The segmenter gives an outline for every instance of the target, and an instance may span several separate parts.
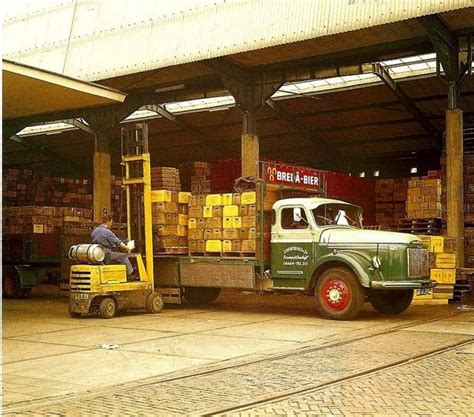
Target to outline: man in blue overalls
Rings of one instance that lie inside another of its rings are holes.
[[[136,275],[129,259],[128,253],[130,253],[129,247],[114,234],[111,230],[113,219],[111,215],[103,215],[103,224],[94,229],[91,235],[94,244],[98,244],[104,248],[106,256],[105,259],[105,263],[114,264],[122,264],[126,265],[127,277],[132,278]],[[127,253],[121,253],[112,251],[113,248],[119,248],[127,251]]]

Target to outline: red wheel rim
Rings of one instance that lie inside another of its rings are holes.
[[[341,311],[345,309],[349,303],[350,299],[350,291],[346,284],[342,280],[338,279],[332,279],[325,283],[322,289],[322,298],[325,305],[329,309],[337,311]]]
[[[8,270],[3,278],[4,280],[4,288],[6,295],[11,295],[16,289],[16,278],[13,272]]]

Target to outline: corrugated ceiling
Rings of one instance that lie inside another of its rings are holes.
[[[263,0],[184,0],[177,2],[137,0],[124,0],[106,1],[94,0],[58,1],[48,2],[44,0],[41,7],[19,8],[17,12],[11,11],[15,2],[9,3],[5,14],[3,30],[4,38],[4,58],[47,69],[86,80],[100,80],[160,68],[310,39],[408,19],[424,15],[449,11],[474,5],[474,0],[329,0],[307,1]]]

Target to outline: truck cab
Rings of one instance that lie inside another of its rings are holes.
[[[277,201],[273,206],[273,219],[271,229],[271,273],[274,290],[298,290],[315,295],[317,308],[324,317],[334,319],[351,319],[357,315],[366,299],[380,312],[396,314],[404,311],[411,303],[414,289],[434,287],[435,283],[429,280],[429,255],[428,250],[417,236],[410,234],[371,230],[364,230],[362,224],[362,208],[342,201],[322,198],[291,198]]]

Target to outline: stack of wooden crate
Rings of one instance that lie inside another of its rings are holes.
[[[474,154],[464,154],[464,211],[465,233],[465,239],[464,243],[465,253],[465,266],[469,268],[474,268]]]
[[[408,180],[406,179],[382,179],[376,181],[375,188],[376,210],[376,223],[384,228],[395,229],[400,219],[406,218],[406,209],[405,205]]]
[[[194,256],[199,255],[243,256],[255,256],[257,236],[257,217],[256,192],[252,192],[201,195],[191,195],[189,202],[189,230],[188,234],[189,240],[189,253]]]
[[[59,177],[54,177],[38,173],[28,169],[9,169],[4,172],[2,188],[3,194],[3,206],[44,206],[77,207],[88,208],[92,207],[92,195],[89,180]]]
[[[92,210],[72,207],[56,207],[34,206],[22,206],[20,207],[7,207],[3,209],[3,234],[39,233],[43,234],[48,233],[60,233],[64,222],[83,224],[84,223],[89,224],[92,220]]]
[[[441,179],[437,178],[431,178],[427,176],[422,178],[414,177],[408,182],[407,199],[406,205],[407,211],[407,217],[410,219],[437,218],[441,218],[442,214],[442,194]]]
[[[420,298],[420,291],[415,291],[415,300],[434,300],[433,304],[447,304],[449,300],[452,300],[454,296],[454,286],[456,282],[456,257],[455,253],[456,247],[456,242],[454,238],[439,236],[420,236],[424,244],[429,248],[430,254],[430,279],[437,281],[437,286],[430,291],[424,291]]]
[[[154,250],[156,254],[187,254],[188,250],[188,232],[187,228],[188,220],[188,205],[190,193],[165,190],[154,190],[152,193],[152,220],[154,232]]]
[[[178,192],[181,191],[180,173],[178,169],[170,167],[152,167],[151,170],[151,183],[152,189],[157,190],[166,190]]]
[[[202,195],[207,194],[211,192],[211,167],[209,163],[203,162],[191,162],[193,163],[184,164],[180,166],[180,171],[183,189],[191,190],[192,194]]]

